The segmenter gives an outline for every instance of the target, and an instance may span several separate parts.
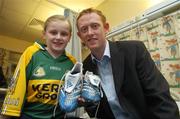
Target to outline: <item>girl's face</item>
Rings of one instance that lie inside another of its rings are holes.
[[[46,41],[47,48],[46,46],[46,48],[49,53],[54,57],[55,57],[55,58],[59,56],[64,52],[65,48],[67,45],[67,44],[70,40],[71,35],[69,23],[67,21],[55,20],[57,21],[53,21],[49,22],[47,26],[45,31],[43,32],[43,36]]]

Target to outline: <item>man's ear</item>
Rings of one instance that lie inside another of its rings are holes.
[[[79,37],[81,41],[81,43],[85,43],[84,42],[81,38],[81,36],[80,32],[77,32],[77,34]]]
[[[104,29],[106,33],[109,32],[109,23],[106,22],[104,25]]]
[[[79,37],[80,39],[80,32],[78,30],[77,34]]]

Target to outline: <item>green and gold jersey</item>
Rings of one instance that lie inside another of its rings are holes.
[[[53,112],[56,104],[57,104],[58,92],[64,81],[62,80],[61,79],[65,73],[71,69],[76,61],[72,56],[66,53],[63,54],[59,57],[55,59],[45,50],[43,45],[41,45],[36,42],[33,46],[28,47],[21,57],[13,77],[12,79],[12,83],[5,99],[2,109],[2,114],[6,115],[15,116],[19,116],[21,112],[22,113],[33,118],[34,119],[49,119],[53,116]],[[59,118],[63,115],[58,105],[55,111],[56,117]]]

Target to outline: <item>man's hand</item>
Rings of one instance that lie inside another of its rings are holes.
[[[100,101],[96,102],[90,102],[85,100],[84,98],[80,97],[79,96],[78,101],[79,106],[89,107],[90,106],[97,106],[99,102]]]
[[[80,97],[79,96],[78,101],[79,106],[85,106],[86,101],[85,100],[84,98]]]

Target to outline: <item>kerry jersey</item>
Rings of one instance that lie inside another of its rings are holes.
[[[63,112],[59,109],[58,105],[56,111],[55,107],[58,101],[57,101],[59,90],[64,82],[62,79],[63,75],[72,68],[75,62],[75,58],[65,52],[59,57],[55,59],[45,50],[44,46],[39,44],[36,41],[33,46],[31,46],[25,50],[20,59],[16,69],[8,92],[3,104],[2,109],[2,114],[6,115],[15,116],[20,116],[21,113],[31,117],[34,119],[48,119],[52,118],[53,114],[53,110],[54,111],[56,116],[54,117],[60,118],[63,114]]]

